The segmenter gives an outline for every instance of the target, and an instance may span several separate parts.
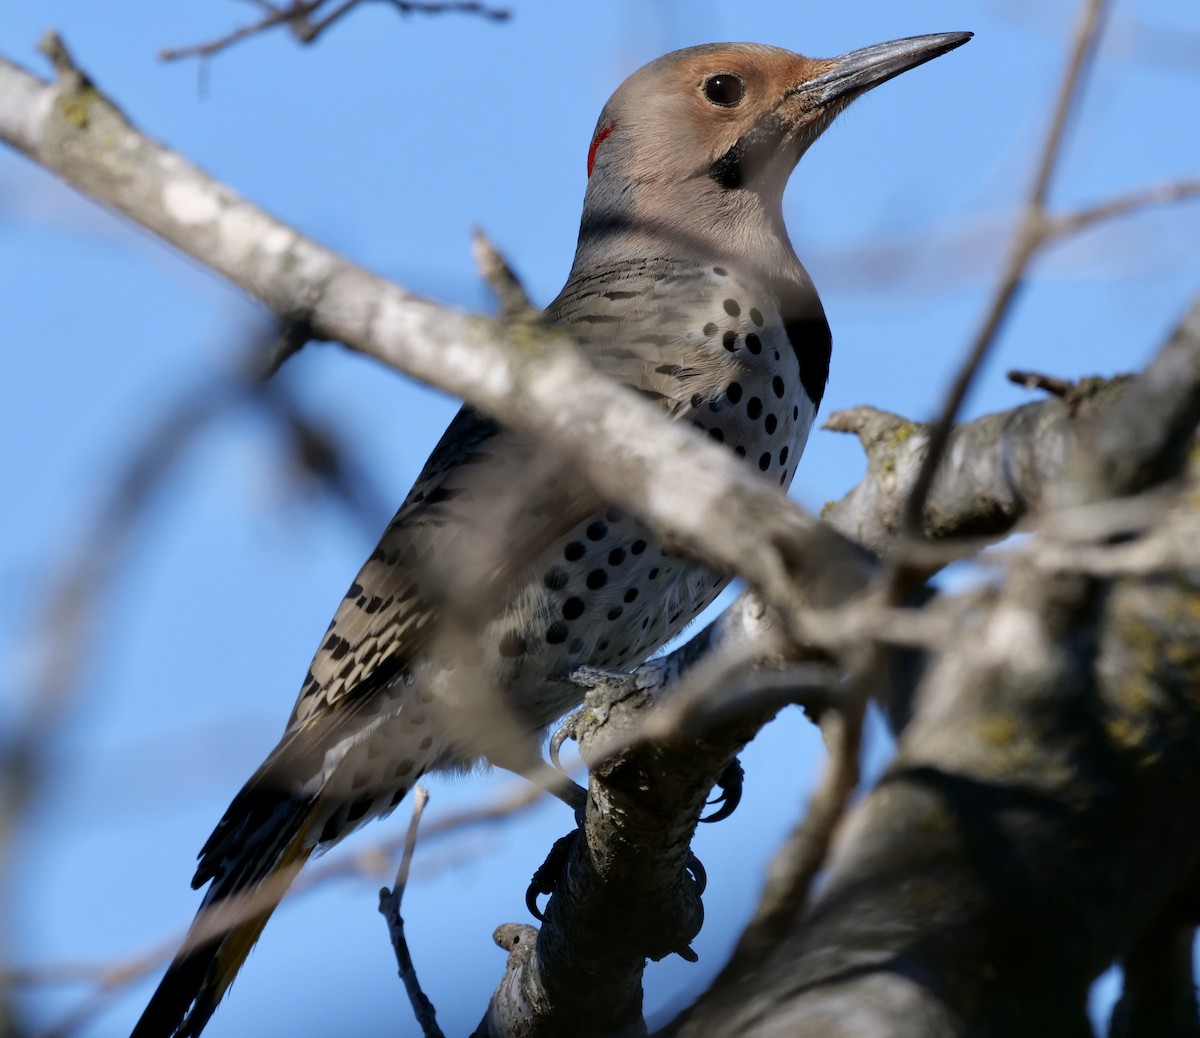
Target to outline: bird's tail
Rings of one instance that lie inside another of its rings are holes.
[[[197,1038],[241,967],[293,878],[314,850],[310,834],[315,804],[313,799],[264,790],[253,778],[236,798],[200,854],[200,863],[192,886],[212,883],[184,942],[135,1027],[130,1038]]]

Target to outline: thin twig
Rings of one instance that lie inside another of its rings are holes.
[[[481,228],[475,227],[472,231],[472,254],[481,275],[486,280],[496,296],[501,318],[513,318],[534,309],[527,294],[509,263],[490,240]]]
[[[401,903],[409,875],[421,815],[428,800],[428,790],[419,786],[413,789],[413,806],[412,817],[406,833],[403,853],[392,889],[382,888],[379,893],[379,910],[386,920],[397,962],[399,975],[404,984],[415,1016],[425,1038],[445,1038],[437,1024],[435,1007],[421,989],[404,932],[404,924],[400,911]]]
[[[1040,389],[1054,396],[1065,399],[1075,387],[1075,382],[1058,377],[1035,372],[1019,370],[1010,370],[1006,376],[1009,381],[1028,389]]]
[[[978,331],[931,430],[928,448],[907,503],[902,524],[903,540],[916,540],[921,538],[924,509],[938,466],[945,451],[952,427],[975,376],[996,339],[998,332],[1020,291],[1029,262],[1047,238],[1049,223],[1045,210],[1045,202],[1060,156],[1069,118],[1082,93],[1085,71],[1089,68],[1101,35],[1108,0],[1084,0],[1067,69],[1062,82],[1032,188],[996,291]],[[903,566],[893,569],[892,586],[902,582]]]
[[[160,61],[171,61],[192,57],[209,57],[243,40],[282,25],[288,25],[296,39],[304,43],[310,43],[364,0],[344,0],[328,13],[314,20],[313,16],[330,0],[294,0],[289,4],[280,8],[266,3],[255,3],[266,14],[258,21],[238,28],[209,42],[162,50],[159,54]],[[505,21],[512,13],[506,8],[494,8],[480,2],[408,2],[404,0],[386,0],[403,15],[457,13],[474,14],[493,21]]]
[[[1128,215],[1149,207],[1169,204],[1200,196],[1200,177],[1152,185],[1117,196],[1102,203],[1049,219],[1045,229],[1046,236],[1062,237],[1079,232],[1097,223]]]
[[[274,9],[257,22],[238,28],[223,36],[205,43],[161,50],[158,56],[161,61],[172,61],[190,57],[209,57],[249,37],[266,31],[276,26],[290,21],[298,17],[302,17],[326,0],[314,0],[310,3],[294,3],[288,8]],[[296,8],[308,8],[301,14],[297,13]]]

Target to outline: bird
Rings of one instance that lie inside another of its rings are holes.
[[[286,889],[305,861],[371,819],[391,812],[425,772],[469,769],[479,761],[529,771],[544,731],[583,698],[580,686],[558,679],[580,666],[618,672],[644,661],[713,602],[731,578],[677,553],[634,515],[601,499],[536,441],[465,405],[455,417],[341,603],[313,659],[282,738],[236,796],[200,852],[192,887],[208,886],[196,920],[133,1031],[133,1038],[182,1038],[201,1034]],[[892,41],[816,60],[774,46],[746,43],[706,44],[672,52],[633,72],[604,105],[587,150],[587,180],[576,252],[565,286],[537,320],[570,336],[595,367],[736,454],[763,479],[786,489],[794,475],[828,380],[832,338],[820,297],[790,241],[783,217],[783,191],[801,156],[850,102],[873,87],[966,43],[971,33],[941,33]],[[511,555],[503,581],[479,579],[490,589],[472,602],[471,574],[488,570],[482,543],[497,549],[497,527]],[[483,686],[499,706],[490,713]]]

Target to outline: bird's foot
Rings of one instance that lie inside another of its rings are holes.
[[[557,888],[561,874],[565,868],[574,843],[582,836],[582,828],[577,828],[556,841],[544,861],[534,872],[526,892],[526,905],[531,914],[540,921],[544,921],[544,915],[537,903],[538,896],[542,894],[552,895]]]
[[[717,782],[716,788],[720,793],[707,803],[711,805],[719,805],[715,811],[698,819],[704,823],[714,823],[729,817],[737,808],[741,800],[744,786],[744,771],[738,759],[734,758],[726,768]]]

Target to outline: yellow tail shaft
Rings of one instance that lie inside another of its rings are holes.
[[[210,888],[182,946],[132,1032],[131,1038],[197,1038],[240,970],[271,915],[313,849],[307,838],[311,822],[311,802],[293,802],[293,808],[282,817],[273,811],[271,831],[252,833],[240,855],[219,865]]]

